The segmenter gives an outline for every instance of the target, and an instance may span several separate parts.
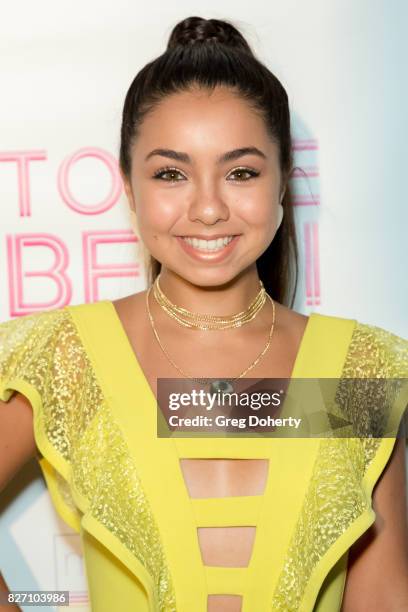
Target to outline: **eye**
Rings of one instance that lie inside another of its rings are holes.
[[[178,175],[183,176],[180,172],[180,171],[175,168],[167,167],[158,170],[153,176],[154,179],[161,179],[166,175],[172,175],[172,177],[173,177],[178,174]],[[184,180],[182,179],[177,179],[171,178],[169,179],[164,178],[165,181],[170,182],[177,182],[180,180]]]
[[[176,168],[172,167],[164,167],[155,172],[153,176],[154,179],[160,179],[164,180],[168,182],[177,182],[185,179],[184,175]],[[259,176],[259,172],[255,170],[250,168],[241,167],[232,171],[229,176],[234,175],[238,176],[237,182],[243,182],[255,177]],[[171,178],[165,178],[167,174]],[[183,178],[175,178],[177,175]]]
[[[249,180],[252,178],[259,176],[259,172],[253,169],[241,167],[233,170],[229,176],[234,175],[238,175],[242,178],[238,178],[238,182],[243,182]],[[249,179],[248,176],[245,178],[244,174],[245,175],[249,175]]]

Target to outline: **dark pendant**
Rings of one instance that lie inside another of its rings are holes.
[[[229,381],[225,380],[217,380],[210,383],[210,391],[211,393],[215,393],[220,392],[221,394],[224,393],[231,393],[234,391],[233,387]]]

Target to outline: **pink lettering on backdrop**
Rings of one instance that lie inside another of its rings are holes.
[[[71,281],[65,272],[69,261],[69,254],[64,242],[53,234],[40,234],[21,234],[7,236],[8,261],[6,263],[9,273],[11,316],[18,316],[32,311],[62,306],[70,302],[72,294]],[[58,188],[62,199],[72,211],[84,215],[99,215],[112,208],[118,201],[122,192],[123,186],[116,158],[108,152],[95,147],[84,147],[65,158],[59,168],[57,180]],[[101,264],[97,257],[97,248],[103,244],[114,244],[138,241],[131,230],[104,230],[83,232],[83,259],[85,302],[92,302],[98,299],[98,290],[99,278],[135,277],[140,276],[139,262],[119,263]],[[70,172],[74,165],[88,156],[100,161],[109,170],[111,181],[109,192],[104,199],[96,204],[88,205],[75,198],[70,188]],[[30,161],[46,161],[48,153],[44,150],[0,151],[0,161],[15,163],[17,168],[19,204],[19,216],[31,216],[30,197]],[[304,223],[303,242],[303,252],[306,262],[305,271],[306,305],[320,304],[318,229],[318,222]],[[294,139],[293,150],[306,157],[300,165],[301,170],[295,170],[292,177],[293,181],[313,179],[320,175],[314,157],[319,145],[315,139]],[[24,300],[23,279],[34,276],[47,277],[57,283],[57,296],[51,301],[44,303],[29,303]],[[54,264],[50,270],[31,271],[24,272],[23,251],[28,253],[31,246],[45,246],[54,252]],[[304,193],[304,184],[301,188],[293,191],[293,205],[303,207],[320,205],[320,193]]]
[[[72,296],[72,283],[66,272],[69,262],[69,254],[65,243],[57,236],[46,233],[25,233],[27,234],[6,235],[7,245],[7,261],[9,281],[10,316],[21,316],[35,311],[62,307],[70,303]],[[57,294],[54,299],[46,302],[38,302],[32,303],[24,301],[24,289],[23,284],[24,278],[39,277],[51,279],[56,286]],[[52,252],[54,259],[51,268],[43,270],[33,271],[24,270],[23,258],[28,259],[31,247],[47,247]]]
[[[304,223],[305,266],[306,292],[306,305],[320,305],[320,281],[319,260],[318,223]]]
[[[90,147],[86,147],[80,149],[76,152],[65,159],[60,166],[58,174],[58,188],[62,199],[69,207],[80,214],[91,215],[101,214],[114,206],[118,200],[121,194],[123,185],[118,167],[117,160],[108,152],[98,148]],[[72,194],[69,187],[69,175],[71,167],[82,159],[87,157],[92,157],[98,159],[106,166],[110,173],[111,177],[111,188],[105,199],[95,205],[90,206],[77,201]]]
[[[98,284],[100,279],[107,278],[130,277],[140,277],[140,266],[138,262],[103,263],[99,263],[97,250],[100,245],[107,244],[115,245],[126,243],[134,243],[139,241],[132,230],[103,230],[99,231],[89,231],[83,232],[83,257],[84,277],[85,299],[86,303],[98,301]]]
[[[293,205],[296,206],[309,206],[311,205],[316,206],[320,204],[320,198],[318,194],[304,195],[300,194],[296,194],[293,198]]]
[[[295,151],[311,151],[318,150],[318,144],[316,139],[294,139],[292,149]]]
[[[316,153],[319,149],[317,139],[293,139],[292,149],[296,156],[295,167],[291,180],[301,182],[298,189],[293,189],[293,206],[300,206],[306,214],[308,209],[303,207],[311,206],[315,207],[320,205],[320,196],[319,191],[313,188],[308,179],[315,179],[319,177],[319,169],[316,163]],[[321,305],[319,250],[318,236],[320,227],[316,220],[303,223],[302,248],[302,253],[305,261],[304,276],[306,291],[305,300],[307,306]],[[303,193],[306,187],[307,193]]]
[[[20,216],[31,216],[30,195],[29,164],[32,161],[42,161],[47,159],[46,151],[42,150],[27,150],[24,151],[0,152],[0,162],[15,162],[17,165],[17,178]]]
[[[306,176],[309,177],[318,177],[319,175],[319,170],[317,166],[305,166],[303,165],[301,169],[295,167],[291,176],[294,178],[302,178]]]

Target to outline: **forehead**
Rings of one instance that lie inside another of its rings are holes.
[[[211,91],[198,88],[168,95],[149,113],[145,117],[139,129],[134,148],[134,154],[144,153],[146,148],[165,147],[200,153],[218,152],[244,146],[256,146],[263,149],[267,155],[276,156],[276,145],[269,137],[264,119],[251,105],[238,94],[224,87],[218,87]]]

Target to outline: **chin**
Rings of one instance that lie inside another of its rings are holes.
[[[180,269],[164,264],[164,266],[172,272],[190,283],[199,287],[220,287],[227,284],[236,277],[238,273],[234,272],[230,269],[219,270],[206,268],[198,269],[200,268],[191,266],[191,272],[185,265]]]

